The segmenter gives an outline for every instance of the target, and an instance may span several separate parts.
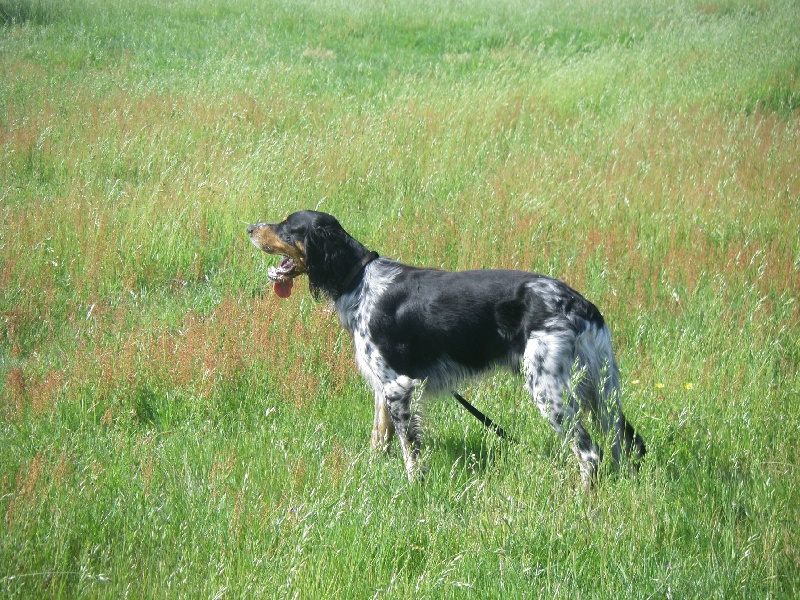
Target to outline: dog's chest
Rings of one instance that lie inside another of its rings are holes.
[[[362,298],[362,302],[357,305],[351,306],[352,310],[349,314],[340,314],[342,324],[352,335],[354,346],[356,363],[359,370],[374,390],[380,389],[386,382],[394,379],[397,375],[388,365],[384,357],[372,338],[369,327],[370,320],[373,315],[374,302],[363,302],[366,298]]]
[[[394,378],[392,370],[387,364],[385,359],[371,337],[369,331],[369,315],[365,314],[356,320],[353,335],[356,362],[359,370],[375,388],[376,384],[382,384]]]
[[[366,270],[363,283],[360,290],[337,301],[336,306],[341,324],[353,336],[356,363],[360,372],[367,380],[373,389],[378,390],[387,382],[396,378],[397,374],[387,363],[371,334],[370,328],[371,320],[376,317],[379,302],[393,278],[393,272],[387,273],[375,267],[373,262]]]

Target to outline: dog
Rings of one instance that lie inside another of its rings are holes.
[[[562,281],[545,276],[519,270],[477,270],[453,272],[405,265],[372,252],[346,232],[335,217],[325,213],[307,210],[293,213],[279,223],[259,223],[248,226],[249,240],[265,253],[283,256],[278,265],[267,269],[278,297],[289,297],[295,277],[306,274],[312,296],[331,300],[341,324],[353,337],[357,367],[374,392],[374,414],[371,448],[386,450],[396,432],[410,482],[419,475],[420,423],[411,403],[418,389],[425,395],[450,392],[460,382],[500,367],[521,374],[526,390],[555,431],[569,441],[578,460],[584,487],[592,488],[603,453],[581,420],[590,415],[602,434],[609,438],[614,463],[618,465],[623,453],[634,470],[646,453],[645,443],[624,416],[621,408],[619,374],[612,350],[610,332],[598,308]]]

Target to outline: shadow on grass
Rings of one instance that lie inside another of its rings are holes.
[[[459,464],[477,474],[483,474],[494,469],[498,460],[513,442],[489,439],[485,436],[472,435],[464,437],[447,436],[431,442],[429,447],[435,462],[443,462],[449,465]]]

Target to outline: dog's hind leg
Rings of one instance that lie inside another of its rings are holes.
[[[383,390],[375,391],[375,406],[373,426],[371,437],[371,448],[375,451],[388,451],[393,436],[395,432],[395,428],[391,418],[385,398]]]
[[[537,405],[543,417],[548,420],[555,431],[571,442],[571,447],[579,462],[583,486],[588,491],[593,485],[603,453],[580,421],[581,404],[575,394],[586,371],[575,361],[575,334],[568,330],[551,332],[542,332],[534,334],[529,339],[522,361],[522,369],[525,377],[526,389]]]
[[[628,465],[631,471],[635,472],[646,451],[644,442],[623,414],[620,398],[620,381],[618,368],[611,348],[610,333],[606,326],[586,331],[582,339],[586,341],[583,347],[582,357],[588,367],[589,375],[579,388],[578,393],[582,401],[586,403],[600,425],[605,436],[613,433],[611,440],[613,461],[618,466],[623,455],[628,459]]]
[[[390,416],[399,440],[409,481],[413,482],[418,473],[418,460],[420,452],[420,438],[419,415],[414,413],[412,403],[415,390],[421,384],[420,380],[407,377],[402,375],[384,385],[383,392],[386,407]]]

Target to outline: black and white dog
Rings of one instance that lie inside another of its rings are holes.
[[[619,374],[611,346],[609,330],[597,308],[563,282],[539,274],[510,270],[480,270],[457,272],[417,268],[379,257],[349,235],[332,215],[314,211],[294,212],[278,224],[260,223],[247,227],[251,242],[265,252],[284,256],[279,265],[268,270],[278,296],[289,296],[293,278],[306,273],[314,297],[326,296],[333,302],[342,326],[353,335],[357,366],[375,393],[375,411],[371,442],[373,449],[384,449],[397,431],[409,479],[415,478],[420,447],[419,424],[412,413],[412,399],[416,388],[424,383],[424,394],[448,392],[463,380],[501,366],[522,373],[527,391],[556,432],[570,439],[581,468],[583,483],[590,488],[603,454],[582,423],[581,416],[592,415],[603,435],[609,436],[614,462],[625,453],[634,467],[645,454],[645,443],[622,414],[619,395]]]

